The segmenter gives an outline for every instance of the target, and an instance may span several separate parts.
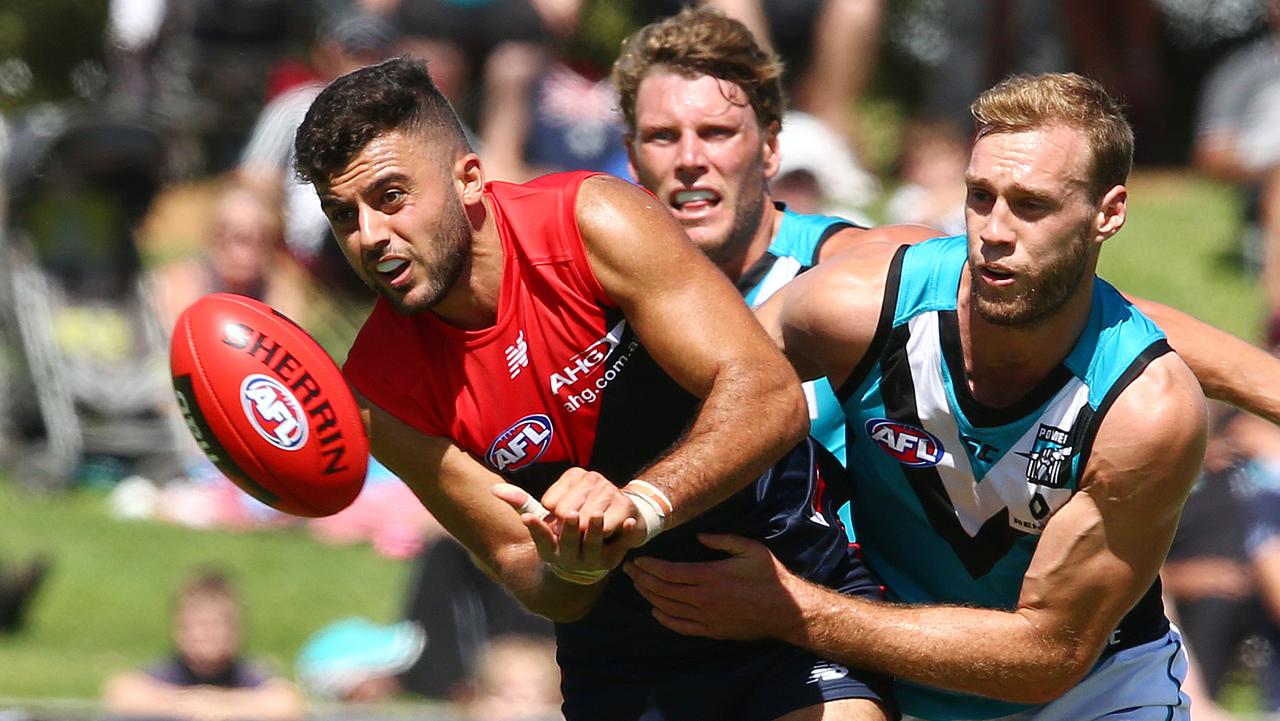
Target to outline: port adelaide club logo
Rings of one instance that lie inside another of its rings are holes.
[[[1072,476],[1072,459],[1073,451],[1068,431],[1045,424],[1040,424],[1031,451],[1017,453],[1028,459],[1025,476],[1028,482],[1052,488],[1063,488]]]
[[[553,435],[552,423],[548,416],[541,414],[531,414],[520,419],[496,437],[485,454],[485,460],[491,467],[499,471],[517,471],[532,464],[549,448]]]
[[[919,468],[936,466],[943,458],[944,450],[943,445],[935,435],[921,428],[886,418],[876,418],[866,422],[865,429],[868,436],[879,448],[904,466]]]

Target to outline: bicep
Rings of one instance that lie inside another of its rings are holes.
[[[1101,649],[1108,635],[1154,581],[1171,542],[1187,492],[1197,476],[1205,442],[1204,402],[1190,373],[1172,353],[1155,361],[1120,397],[1101,423],[1080,489],[1047,523],[1025,577],[1018,608],[1040,618],[1042,630],[1056,640],[1081,644],[1095,652]]]
[[[716,377],[726,363],[784,367],[762,329],[728,279],[688,239],[683,229],[654,198],[629,184],[612,179],[592,178],[584,183],[577,215],[592,270],[612,300],[617,303],[647,350],[669,375],[694,395],[705,397]]]
[[[900,244],[881,241],[863,243],[799,276],[756,311],[762,323],[803,379],[827,377],[834,387],[840,387],[870,348],[882,320],[888,268]]]

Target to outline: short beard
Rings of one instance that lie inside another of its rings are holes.
[[[464,208],[455,191],[446,205],[436,233],[436,257],[431,259],[422,258],[424,267],[434,267],[434,273],[420,286],[405,294],[383,291],[384,296],[403,314],[410,315],[417,314],[434,308],[457,283],[463,272],[469,258],[472,246],[472,230]]]
[[[711,248],[704,248],[705,255],[717,266],[724,266],[739,261],[754,239],[764,218],[764,209],[765,195],[762,187],[760,192],[747,202],[741,204],[736,208],[732,226],[728,235],[723,242]]]
[[[1081,283],[1088,266],[1087,244],[1083,236],[1070,245],[1068,255],[1055,265],[1045,268],[1034,276],[1029,277],[1022,291],[1013,297],[1001,298],[988,298],[983,296],[980,283],[971,282],[971,299],[974,308],[982,319],[994,325],[1010,327],[1023,327],[1035,324],[1051,316],[1065,306]],[[970,274],[976,278],[977,272],[970,258]]]

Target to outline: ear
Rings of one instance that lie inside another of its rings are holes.
[[[452,168],[453,180],[457,186],[458,194],[464,205],[470,206],[480,203],[483,196],[485,181],[484,173],[479,156],[472,151],[461,155],[455,160]]]
[[[1123,226],[1127,218],[1127,187],[1123,185],[1116,185],[1105,193],[1099,205],[1095,219],[1097,225],[1095,235],[1096,241],[1101,243],[1117,233]]]
[[[779,143],[780,122],[774,121],[762,130],[762,145],[763,171],[766,179],[773,179],[779,171],[781,159]]]

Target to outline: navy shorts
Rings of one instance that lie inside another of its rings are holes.
[[[564,715],[567,721],[770,721],[802,708],[843,699],[869,699],[879,702],[892,719],[897,716],[890,678],[825,661],[805,651],[789,646],[771,643],[760,653],[751,654],[745,662],[741,657],[711,658],[692,663],[666,665],[654,664],[650,669],[633,674],[602,667],[565,668],[563,677]]]

